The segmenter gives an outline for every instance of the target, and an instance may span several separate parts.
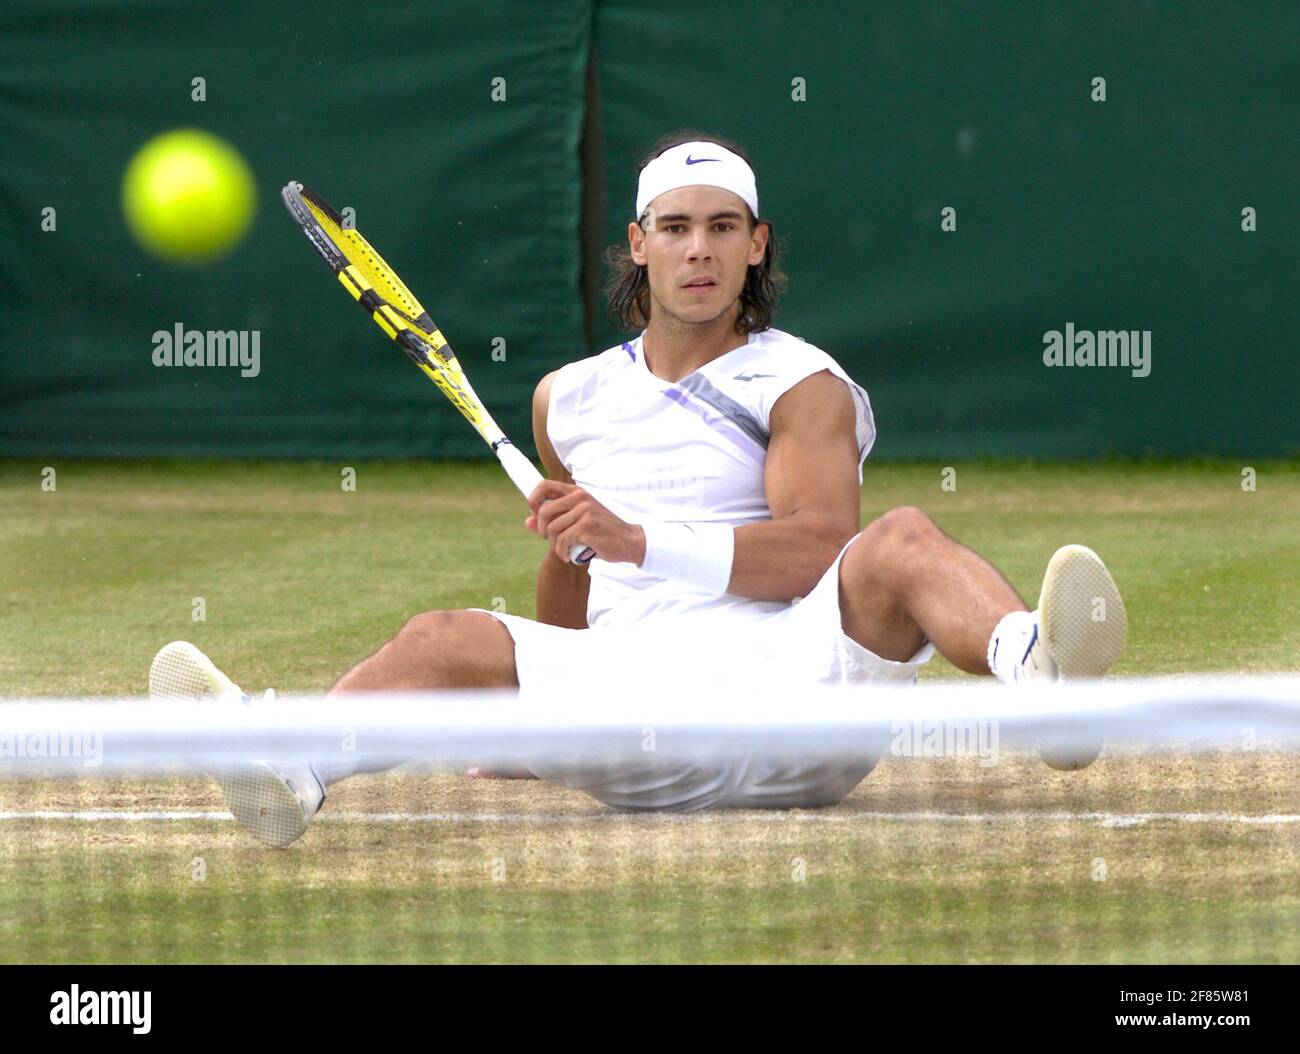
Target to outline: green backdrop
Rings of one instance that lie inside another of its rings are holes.
[[[639,155],[663,133],[694,126],[739,140],[755,162],[763,206],[785,248],[790,284],[776,323],[833,353],[871,393],[881,431],[876,456],[960,458],[985,454],[1083,458],[1107,454],[1272,456],[1300,450],[1295,414],[1300,375],[1291,346],[1300,321],[1294,182],[1300,159],[1300,13],[1294,5],[1147,4],[716,4],[658,6],[607,0],[389,6],[83,2],[0,5],[0,304],[0,454],[30,456],[486,456],[486,451],[435,390],[350,305],[280,208],[277,189],[292,177],[357,210],[357,224],[396,265],[445,329],[504,428],[529,450],[528,395],[543,372],[622,340],[603,318],[599,250],[625,236]],[[193,272],[154,262],[129,240],[117,205],[121,173],[130,154],[154,132],[192,124],[231,139],[251,162],[262,198],[252,236],[227,261]],[[153,367],[151,334],[180,322],[190,329],[259,330],[262,373]],[[1151,372],[1043,366],[1043,333],[1070,323],[1083,330],[1151,330]],[[1241,231],[1242,208],[1256,209],[1258,231]],[[1107,101],[1091,101],[1092,78],[1105,77]],[[957,230],[940,230],[940,211],[955,208]],[[191,78],[202,76],[208,99],[191,101]],[[41,231],[43,208],[56,209],[57,230]],[[792,80],[803,77],[807,101],[792,99]],[[504,78],[506,100],[492,100],[493,78]]]

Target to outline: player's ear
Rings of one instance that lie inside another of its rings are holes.
[[[639,223],[632,221],[628,226],[629,249],[632,261],[638,266],[646,266],[646,259],[644,250],[645,234]]]
[[[770,224],[760,222],[756,224],[751,236],[751,249],[748,259],[748,264],[756,266],[761,265],[763,261],[771,231]]]

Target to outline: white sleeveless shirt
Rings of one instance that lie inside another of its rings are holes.
[[[864,460],[875,440],[875,427],[868,396],[827,353],[781,330],[768,329],[673,384],[650,373],[642,351],[642,337],[562,367],[552,382],[546,428],[557,455],[576,483],[624,521],[722,522],[736,527],[771,519],[763,481],[771,409],[781,395],[812,374],[828,369],[847,384],[855,402],[859,484]],[[610,563],[597,558],[590,563],[589,627],[631,624],[659,614],[681,614],[724,609],[736,617],[758,617],[789,608],[788,602],[704,594],[680,583],[644,573],[633,563]]]

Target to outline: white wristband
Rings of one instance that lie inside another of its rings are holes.
[[[718,595],[726,593],[730,580],[734,557],[735,529],[727,524],[698,522],[692,523],[650,521],[641,525],[645,534],[646,550],[641,569],[649,574],[687,584],[709,594]]]

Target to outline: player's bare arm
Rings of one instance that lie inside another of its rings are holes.
[[[852,398],[843,380],[824,370],[796,384],[776,401],[769,416],[770,438],[764,470],[764,488],[773,520],[739,527],[735,533],[735,552],[728,592],[755,599],[788,600],[808,594],[847,542],[859,531],[858,451]]]
[[[587,607],[590,579],[586,566],[573,564],[567,551],[558,552],[551,546],[544,554],[538,574],[536,594],[537,621],[568,628],[587,629]],[[547,416],[550,392],[555,375],[554,371],[544,377],[535,390],[532,407],[532,415],[535,444],[549,480],[572,486],[572,478],[559,459],[547,431]],[[531,513],[524,524],[532,530],[535,526],[536,515]]]

